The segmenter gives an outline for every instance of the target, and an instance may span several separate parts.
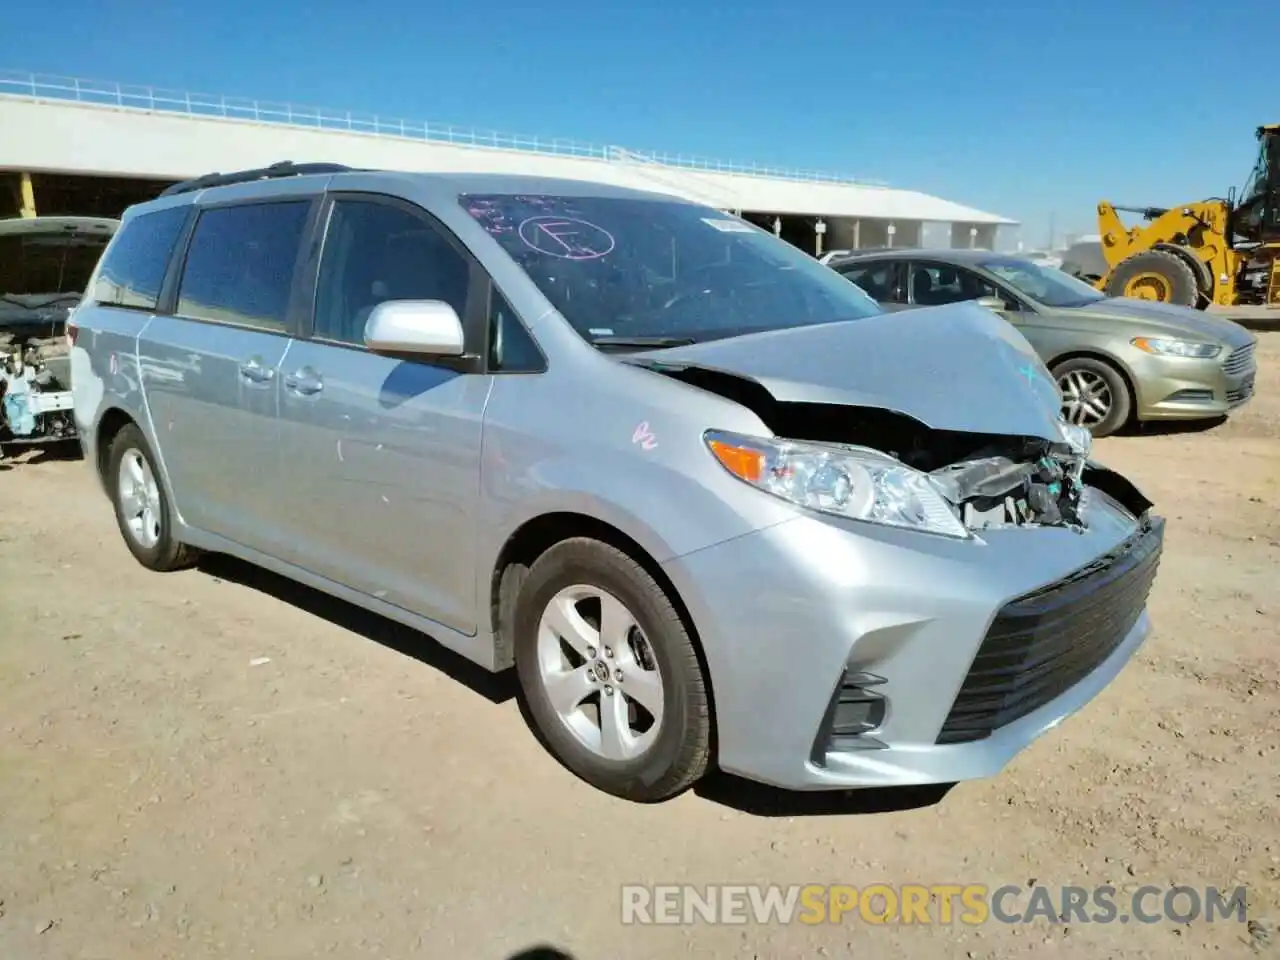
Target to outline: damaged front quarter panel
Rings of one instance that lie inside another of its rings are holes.
[[[1127,479],[1089,460],[1091,441],[1087,430],[1064,423],[1058,416],[1060,400],[1053,382],[1037,375],[1030,360],[1012,361],[1005,354],[1025,357],[1016,340],[990,328],[984,319],[959,315],[950,325],[969,329],[970,339],[942,338],[955,347],[959,364],[984,374],[977,392],[996,406],[970,402],[971,377],[944,387],[951,404],[946,405],[934,379],[886,372],[884,345],[906,326],[899,317],[892,329],[876,323],[882,318],[743,337],[636,355],[627,361],[735,401],[751,409],[778,438],[875,449],[929,476],[967,528],[975,532],[1002,527],[1061,527],[1084,531],[1091,488],[1101,491],[1137,520],[1152,506]],[[802,378],[804,357],[821,345],[818,383]],[[831,356],[844,357],[843,376],[832,375]],[[867,335],[882,349],[850,349]]]

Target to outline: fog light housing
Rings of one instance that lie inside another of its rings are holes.
[[[867,672],[847,668],[833,694],[814,744],[811,759],[816,765],[825,765],[828,752],[845,752],[857,750],[883,749],[887,746],[873,735],[882,727],[888,712],[888,697],[876,689],[888,681],[884,678]]]

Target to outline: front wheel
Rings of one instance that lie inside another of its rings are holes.
[[[657,802],[675,796],[701,778],[710,763],[711,715],[706,681],[689,631],[663,588],[632,557],[600,541],[578,537],[555,545],[534,562],[521,589],[514,616],[516,668],[526,707],[545,745],[574,774],[609,794],[641,802]]]
[[[1067,422],[1088,428],[1094,437],[1105,437],[1119,430],[1129,419],[1132,407],[1132,399],[1128,385],[1123,376],[1107,362],[1091,357],[1076,357],[1055,366],[1052,372],[1063,399],[1061,414]]]

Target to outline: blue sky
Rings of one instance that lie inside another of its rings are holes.
[[[796,4],[773,0],[702,4],[504,0],[445,2],[298,0],[145,3],[68,0],[55,5],[23,3],[6,10],[0,38],[0,67],[300,103],[771,165],[849,173],[922,190],[1023,220],[1027,245],[1044,245],[1052,218],[1058,231],[1092,232],[1097,198],[1135,205],[1167,205],[1219,194],[1243,183],[1254,154],[1253,128],[1280,120],[1280,77],[1271,65],[1280,19],[1274,0],[1238,0],[1219,7],[1189,0],[1024,0],[915,0],[911,3]]]

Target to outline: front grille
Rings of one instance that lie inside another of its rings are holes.
[[[1223,362],[1223,372],[1229,376],[1235,376],[1242,373],[1253,365],[1253,356],[1256,344],[1251,343],[1245,346],[1240,347],[1230,353]]]
[[[1085,678],[1119,646],[1142,614],[1158,565],[1162,549],[1164,521],[1155,517],[1113,551],[1057,583],[1007,603],[993,621],[936,741],[947,744],[977,741],[1051,701]]]

